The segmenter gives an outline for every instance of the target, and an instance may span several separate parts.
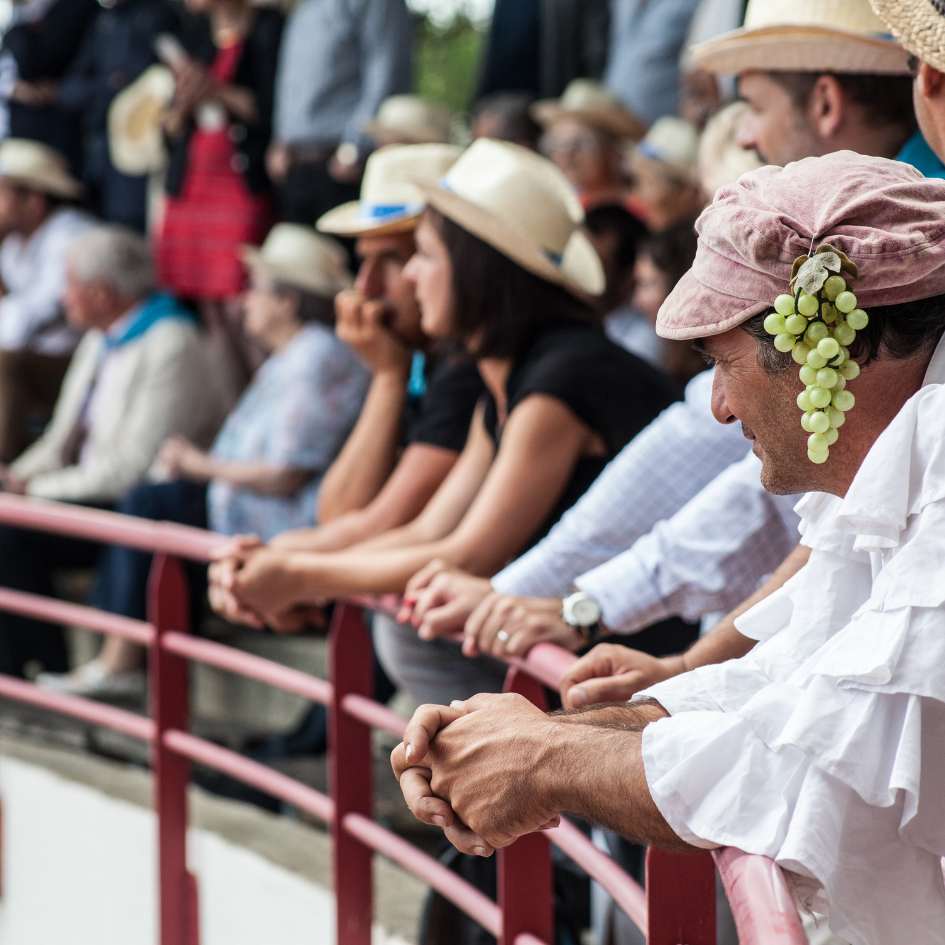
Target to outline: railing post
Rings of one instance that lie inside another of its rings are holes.
[[[189,723],[188,665],[185,659],[169,652],[163,648],[163,635],[170,631],[187,632],[189,628],[188,591],[181,563],[177,559],[161,554],[155,556],[150,575],[148,590],[148,617],[155,629],[155,642],[149,658],[151,708],[155,726],[153,762],[155,782],[155,802],[158,826],[159,922],[159,945],[199,945],[199,925],[196,879],[187,870],[188,785],[190,774],[190,762],[165,747],[164,735],[168,730],[187,731]]]
[[[651,848],[646,853],[647,945],[716,945],[716,917],[715,868],[710,853],[678,854]]]
[[[341,707],[345,696],[353,694],[369,697],[373,695],[372,642],[365,623],[365,612],[353,603],[338,604],[332,623],[330,654],[330,669],[334,698],[330,708],[329,749],[330,793],[334,803],[333,838],[333,865],[336,906],[336,942],[340,945],[370,945],[373,909],[372,850],[343,829],[346,814],[357,813],[371,818],[373,804],[371,731],[368,726],[348,715]]]
[[[502,915],[502,931],[498,945],[512,945],[520,934],[529,933],[542,941],[551,943],[554,939],[553,895],[553,880],[550,843],[542,834],[531,834],[521,838],[514,844],[498,853],[498,902]],[[540,708],[547,709],[547,702],[544,687],[525,672],[512,667],[506,677],[504,691],[523,695]]]

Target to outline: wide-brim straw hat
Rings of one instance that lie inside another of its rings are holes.
[[[649,163],[657,165],[665,171],[685,181],[695,182],[697,175],[697,163],[700,134],[695,125],[683,119],[672,116],[666,116],[657,120],[640,143],[634,147],[630,154],[632,164]]]
[[[705,194],[711,197],[722,187],[733,183],[743,174],[756,170],[763,165],[755,149],[745,149],[738,142],[739,126],[751,109],[744,100],[731,103],[711,117],[707,123],[700,139],[697,164],[700,183]]]
[[[533,118],[544,127],[548,127],[561,118],[575,118],[621,139],[639,140],[646,132],[647,125],[629,110],[613,92],[595,81],[584,79],[574,79],[566,88],[561,98],[544,100],[534,103],[530,109]]]
[[[175,83],[172,71],[163,65],[154,65],[147,69],[133,82],[114,98],[108,110],[108,133],[110,154],[113,165],[123,173],[131,175],[147,174],[161,169],[167,163],[161,124],[163,114],[173,98]]]
[[[414,95],[397,95],[389,98],[382,104],[375,118],[365,126],[364,131],[381,145],[392,142],[420,144],[425,143],[449,143],[452,130],[452,116],[450,110],[442,104],[429,101]]]
[[[605,277],[600,258],[583,230],[584,212],[580,202],[567,180],[554,164],[530,150],[515,144],[488,139],[480,139],[472,144],[441,182],[420,185],[429,206],[536,276],[559,285],[580,296],[597,296],[605,290]]]
[[[6,179],[20,186],[56,197],[67,199],[77,198],[83,191],[82,184],[71,175],[66,158],[57,151],[41,143],[26,139],[8,138],[0,142],[0,179]]]
[[[906,49],[923,61],[945,72],[945,6],[931,0],[871,0],[873,9]]]
[[[424,207],[424,198],[417,184],[437,181],[444,177],[462,153],[460,147],[444,144],[419,144],[415,145],[392,145],[373,152],[366,165],[359,200],[346,203],[324,214],[317,222],[317,228],[322,232],[348,237],[393,235],[413,231]]]
[[[870,7],[869,0],[750,0],[743,27],[693,47],[690,52],[691,67],[721,74],[738,74],[750,71],[777,72],[817,72],[908,75],[908,54],[889,34],[887,28]],[[928,0],[905,0],[904,6],[932,5]],[[889,7],[899,7],[899,0],[889,0]]]
[[[329,299],[351,285],[352,280],[347,263],[347,255],[342,246],[333,240],[316,234],[312,229],[298,224],[281,223],[274,226],[261,247],[241,246],[241,258],[248,267],[278,281]]]

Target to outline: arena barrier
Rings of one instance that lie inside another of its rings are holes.
[[[715,877],[717,869],[732,907],[741,945],[806,945],[807,940],[783,874],[773,861],[732,849],[687,856],[649,849],[644,889],[566,819],[554,830],[525,837],[498,854],[498,902],[494,902],[433,858],[372,820],[371,732],[374,727],[401,737],[404,721],[372,698],[372,656],[362,605],[350,601],[336,608],[331,629],[329,682],[189,633],[187,591],[180,560],[206,561],[221,537],[195,529],[14,496],[0,496],[0,523],[154,552],[147,623],[80,606],[0,588],[0,610],[83,627],[130,640],[149,649],[150,715],[144,716],[89,700],[47,692],[27,682],[0,675],[0,696],[124,733],[151,745],[158,839],[159,945],[199,945],[198,883],[187,864],[188,787],[191,763],[200,763],[268,793],[324,821],[332,832],[337,945],[369,945],[372,925],[372,858],[377,852],[430,885],[496,937],[501,945],[551,945],[554,940],[550,843],[554,843],[600,884],[645,934],[648,945],[715,945]],[[330,796],[234,752],[191,735],[188,729],[188,663],[204,663],[325,705],[330,711]],[[511,660],[505,687],[544,707],[546,687],[554,688],[574,656],[559,648],[542,643],[521,660]],[[0,892],[3,896],[2,809],[0,805]]]

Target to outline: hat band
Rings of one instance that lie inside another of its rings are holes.
[[[375,222],[389,220],[390,218],[411,215],[421,212],[423,208],[423,204],[362,204],[360,216],[363,220]]]

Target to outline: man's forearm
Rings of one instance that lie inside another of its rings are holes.
[[[654,700],[644,700],[640,702],[629,704],[601,705],[553,713],[555,720],[570,724],[577,724],[633,732],[640,732],[649,724],[667,716],[667,712]]]

